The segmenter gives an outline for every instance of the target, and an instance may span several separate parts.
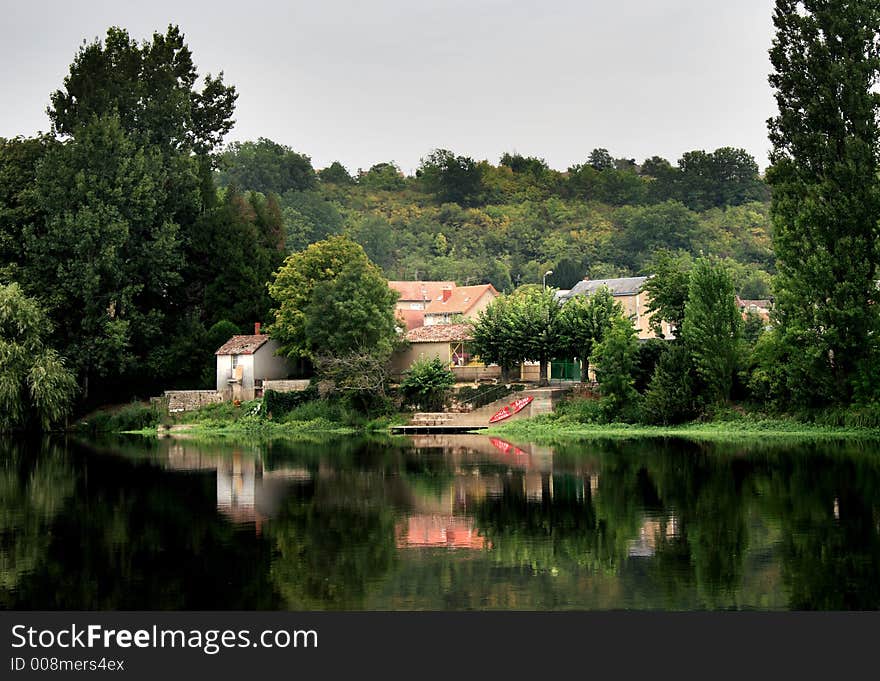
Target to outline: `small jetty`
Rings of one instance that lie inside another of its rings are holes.
[[[554,405],[569,391],[564,388],[547,387],[522,390],[508,395],[487,405],[468,412],[426,412],[416,413],[408,424],[391,427],[391,433],[404,435],[441,434],[465,434],[487,429],[490,425],[488,420],[501,408],[520,398],[532,396],[533,400],[527,407],[502,422],[504,423],[523,418],[527,418],[552,411]]]

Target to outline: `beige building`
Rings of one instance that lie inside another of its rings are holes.
[[[262,382],[266,380],[287,378],[290,373],[290,368],[286,359],[276,354],[280,345],[265,334],[257,333],[253,335],[234,335],[222,346],[215,353],[217,359],[216,372],[217,392],[221,394],[225,400],[251,400],[262,394]]]
[[[406,332],[407,347],[403,350],[396,352],[392,358],[392,375],[399,377],[421,358],[427,360],[438,358],[450,367],[459,382],[469,382],[484,378],[500,378],[500,368],[496,366],[485,366],[475,358],[469,347],[469,342],[472,338],[472,327],[468,322],[454,324],[438,324],[416,328]]]
[[[583,295],[590,296],[604,287],[608,288],[616,301],[621,303],[625,314],[629,316],[638,332],[639,341],[658,337],[650,326],[651,314],[648,309],[650,299],[648,293],[643,288],[648,276],[633,277],[593,280],[586,279],[579,282],[571,289],[559,291],[556,295],[563,303],[576,295]],[[674,328],[666,322],[661,322],[662,336],[667,339],[674,338]]]

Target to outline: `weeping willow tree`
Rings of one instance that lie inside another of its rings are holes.
[[[24,295],[17,283],[7,285],[0,285],[0,432],[37,426],[46,431],[67,415],[76,389],[75,377],[55,351],[46,345],[46,339],[51,332],[51,323],[36,301]]]

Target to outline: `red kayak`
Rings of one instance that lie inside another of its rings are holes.
[[[519,412],[531,403],[533,400],[533,396],[527,396],[516,400],[498,411],[489,420],[490,424],[499,422],[504,420]]]

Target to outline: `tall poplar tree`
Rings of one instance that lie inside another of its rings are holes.
[[[773,234],[779,272],[776,313],[787,356],[788,392],[799,402],[829,400],[843,403],[852,399],[860,380],[870,363],[872,339],[878,327],[877,278],[880,189],[878,185],[878,94],[873,91],[880,66],[880,4],[875,0],[776,0],[774,18],[776,34],[770,54],[774,71],[770,76],[780,114],[768,121],[772,149],[767,177],[772,189]]]

